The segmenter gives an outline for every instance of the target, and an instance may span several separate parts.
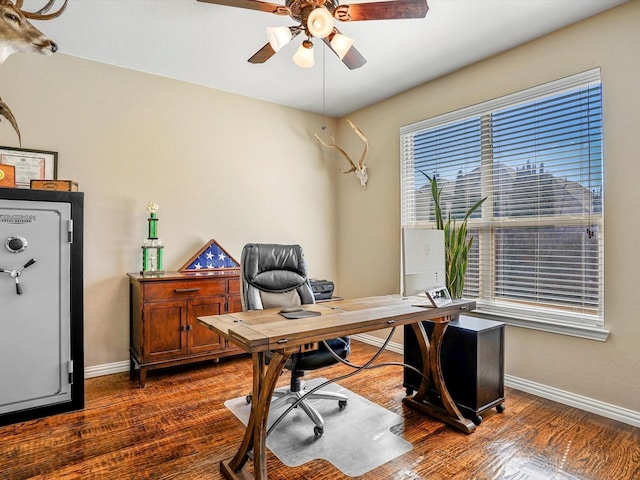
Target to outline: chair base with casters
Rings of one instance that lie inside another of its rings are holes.
[[[322,417],[310,400],[319,399],[337,401],[339,410],[345,409],[348,403],[348,396],[336,392],[318,391],[306,396],[305,398],[299,401],[306,393],[304,386],[305,382],[299,380],[298,384],[300,389],[296,391],[291,390],[291,388],[278,389],[274,392],[272,401],[270,407],[270,412],[275,411],[280,408],[300,401],[295,408],[300,407],[314,423],[314,435],[319,438],[324,432],[324,421]],[[252,395],[247,395],[246,399],[248,404],[252,402]]]
[[[289,387],[275,389],[270,407],[270,412],[274,411],[281,407],[295,403],[306,394],[305,383],[302,379],[305,369],[315,369],[334,364],[335,360],[321,343],[320,350],[293,355],[287,368],[291,370],[291,379]],[[348,402],[348,397],[341,393],[319,390],[308,395],[297,404],[314,423],[314,435],[319,438],[324,432],[324,420],[311,401],[317,399],[337,401],[339,410],[345,409]],[[350,349],[350,342],[348,338],[338,338],[327,341],[327,345],[341,358],[346,358]],[[247,395],[246,399],[247,403],[251,403],[253,395]]]

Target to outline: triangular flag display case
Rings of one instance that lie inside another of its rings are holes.
[[[207,243],[178,270],[182,272],[213,271],[231,269],[238,269],[240,266],[238,262],[222,247],[213,239]]]

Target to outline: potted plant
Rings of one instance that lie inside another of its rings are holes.
[[[446,285],[452,298],[457,299],[461,298],[464,287],[465,276],[468,264],[468,254],[473,243],[473,237],[468,237],[467,222],[470,217],[482,204],[486,200],[485,196],[468,209],[462,221],[458,224],[455,218],[451,218],[451,211],[447,212],[446,221],[443,214],[441,204],[441,190],[438,185],[437,179],[422,172],[430,182],[436,225],[437,229],[444,230]]]

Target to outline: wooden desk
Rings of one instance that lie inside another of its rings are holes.
[[[417,297],[380,296],[308,305],[303,305],[306,310],[320,311],[321,315],[305,319],[287,320],[278,314],[278,309],[242,312],[223,315],[198,317],[199,321],[252,355],[253,371],[253,399],[249,421],[241,444],[234,458],[220,462],[220,468],[226,478],[234,480],[250,478],[243,468],[253,451],[254,475],[257,480],[267,480],[266,461],[266,438],[269,407],[276,384],[288,358],[302,349],[310,349],[323,340],[404,325],[412,325],[417,337],[423,361],[425,376],[416,394],[403,400],[405,404],[437,418],[467,433],[475,431],[473,422],[463,417],[448,393],[442,374],[440,355],[442,337],[452,316],[475,308],[475,302],[460,299],[442,308],[426,308],[413,305],[424,304],[425,300]],[[422,324],[425,319],[435,323],[430,342]],[[432,402],[428,391],[431,382],[439,396],[438,402]],[[270,362],[265,367],[265,354],[268,350],[273,352]]]

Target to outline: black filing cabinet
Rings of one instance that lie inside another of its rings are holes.
[[[501,413],[504,409],[504,323],[461,315],[458,319],[451,321],[444,335],[441,351],[441,360],[444,379],[450,394],[463,415],[479,425],[482,420],[480,413],[494,407]],[[404,362],[422,371],[422,361],[415,333],[410,325],[404,327]],[[412,370],[404,368],[404,385],[409,395],[418,390],[422,377]],[[423,324],[429,337],[434,325],[426,320]]]

